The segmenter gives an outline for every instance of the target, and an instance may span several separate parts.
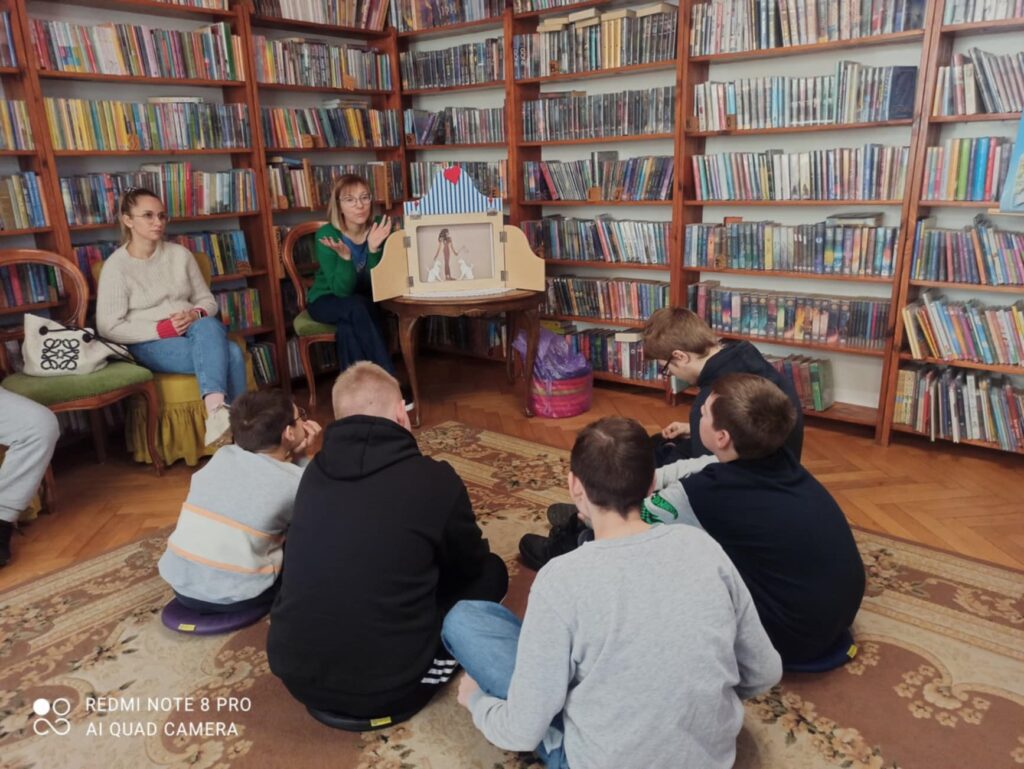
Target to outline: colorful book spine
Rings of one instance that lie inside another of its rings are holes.
[[[253,363],[253,371],[258,385],[263,386],[281,385],[275,361],[275,346],[270,343],[255,343],[249,345],[248,349]]]
[[[1003,137],[994,136],[973,138],[950,138],[941,146],[927,147],[921,193],[923,200],[936,201],[994,201],[999,198],[1010,167],[1010,161],[1013,149],[1013,140]]]
[[[257,328],[262,326],[262,317],[259,290],[254,288],[214,292],[217,301],[220,317],[228,326],[231,331],[243,331]]]
[[[281,18],[318,24],[374,30],[383,30],[390,6],[389,0],[320,0],[313,2],[306,0],[255,0],[255,10],[258,15]]]
[[[64,296],[63,282],[58,277],[58,273],[52,266],[36,264],[13,264],[0,268],[0,308],[12,308],[35,304],[56,302]]]
[[[18,66],[16,59],[10,13],[4,10],[0,15],[0,66],[5,67],[14,67]]]
[[[396,8],[398,31],[414,31],[467,22],[500,18],[505,6],[504,0],[466,0],[456,3],[440,3],[433,0],[397,0]]]
[[[504,52],[501,38],[490,38],[481,42],[463,44],[449,48],[431,51],[409,51],[400,53],[400,65],[403,89],[441,89],[456,85],[495,83],[496,87],[504,84]]]
[[[996,286],[1024,286],[1024,233],[996,229],[987,217],[979,214],[972,225],[958,230],[936,228],[931,219],[923,219],[918,222],[914,245],[911,275],[912,280],[949,282]]]
[[[990,365],[1019,366],[1024,374],[1024,300],[1001,306],[987,305],[975,300],[964,302],[952,302],[931,289],[922,292],[918,299],[902,309],[905,332],[912,356],[916,359],[933,358],[948,361],[963,361]]]
[[[675,124],[675,86],[595,95],[580,93],[545,93],[542,98],[523,102],[522,113],[524,138],[528,141],[548,141],[650,134],[671,133]]]
[[[790,381],[805,411],[823,412],[834,404],[834,393],[832,363],[829,359],[798,355],[791,355],[784,357],[772,355],[765,355],[766,360],[784,377]]]
[[[438,161],[416,161],[409,163],[410,197],[419,198],[427,193],[438,171],[456,165],[460,166],[468,175],[479,192],[488,197],[508,199],[508,173],[506,159],[497,161],[467,161],[458,163]]]
[[[398,146],[400,142],[397,110],[376,110],[360,104],[332,107],[304,108],[289,107],[262,108],[261,112],[264,134],[271,149],[321,147],[350,148],[354,147],[381,148]]]
[[[527,200],[603,200],[607,201],[650,200],[671,200],[674,171],[674,158],[670,156],[647,156],[618,161],[616,152],[595,152],[590,160],[568,161],[527,161],[523,163],[524,184]]]
[[[350,44],[336,45],[314,40],[296,39],[279,40],[257,35],[254,39],[256,80],[261,83],[353,90],[392,90],[391,67],[389,56],[374,49]]]
[[[48,217],[39,187],[39,180],[34,171],[0,176],[0,230],[20,230],[48,227]]]
[[[277,210],[293,208],[318,210],[327,207],[335,179],[347,174],[359,175],[366,180],[375,201],[384,202],[400,200],[403,196],[401,170],[397,161],[391,161],[322,165],[313,165],[308,162],[286,158],[276,158],[268,167],[268,175],[273,207]]]
[[[944,5],[944,11],[943,24],[956,24],[999,20],[1024,17],[1024,0],[1003,0],[999,2],[979,2],[975,0],[948,0]]]
[[[476,143],[498,143],[506,141],[505,110],[503,106],[495,108],[482,108],[448,107],[436,112],[422,109],[407,109],[404,113],[404,130],[409,144],[430,145],[450,145]]]
[[[571,275],[561,275],[546,277],[547,299],[545,313],[550,314],[610,320],[643,321],[655,311],[669,305],[669,283],[655,280],[602,280]]]
[[[549,216],[542,219],[522,221],[520,225],[534,252],[545,259],[565,261],[594,261],[625,264],[668,265],[671,223],[666,221],[618,221],[604,215],[593,220]]]
[[[35,148],[26,103],[20,100],[7,100],[0,103],[0,150],[30,150]]]

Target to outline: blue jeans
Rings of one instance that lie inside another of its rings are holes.
[[[459,601],[446,616],[442,629],[442,640],[448,650],[485,694],[505,700],[514,670],[521,622],[512,612],[497,603],[486,601]],[[545,737],[545,742],[558,744],[549,750],[543,742],[534,749],[548,769],[569,769],[561,739],[563,733],[561,713],[554,720]]]
[[[381,318],[379,309],[370,297],[358,293],[345,297],[326,295],[319,297],[307,306],[308,312],[315,321],[336,326],[335,337],[340,372],[355,363],[364,360],[378,364],[390,374],[395,375],[395,369],[383,335]]]
[[[128,349],[137,362],[144,367],[159,373],[194,374],[197,378],[202,397],[216,393],[223,393],[229,403],[246,392],[246,373],[243,353],[236,344],[228,339],[226,326],[216,317],[206,317],[193,322],[182,336],[129,345]]]

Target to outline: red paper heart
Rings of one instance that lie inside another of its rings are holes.
[[[444,170],[443,175],[446,180],[453,184],[457,184],[461,174],[461,168],[458,166],[454,166]]]

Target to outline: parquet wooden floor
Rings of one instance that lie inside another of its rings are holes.
[[[875,444],[865,429],[808,419],[803,462],[833,493],[854,525],[1024,570],[1024,459],[981,449],[933,444],[904,435],[886,449]],[[14,538],[15,560],[0,571],[0,590],[93,556],[174,523],[192,471],[179,461],[159,480],[150,468],[132,463],[120,449],[118,436],[110,436],[110,455],[105,465],[96,464],[89,441],[58,451],[55,464],[59,500],[56,514],[42,516]],[[453,420],[568,450],[578,429],[599,416],[615,414],[634,417],[651,430],[685,414],[685,407],[670,408],[652,391],[603,386],[595,388],[593,410],[580,417],[563,420],[527,419],[521,413],[519,399],[505,380],[502,366],[450,357],[424,358],[421,364],[424,427]],[[317,420],[329,422],[329,380],[323,380]],[[296,396],[304,406],[304,392]]]

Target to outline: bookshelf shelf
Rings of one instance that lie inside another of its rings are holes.
[[[519,79],[514,82],[519,85],[537,84],[575,80],[589,79],[651,71],[675,69],[677,64],[673,58],[661,61],[611,68],[544,76],[540,77]]]
[[[963,115],[930,116],[928,119],[930,123],[944,124],[949,123],[994,122],[1015,121],[1019,120],[1021,116],[1021,112],[1009,112],[1007,113],[986,113]]]
[[[35,150],[0,150],[0,157],[28,157],[37,155]]]
[[[786,57],[790,56],[842,50],[851,48],[874,47],[920,42],[924,37],[924,30],[912,30],[903,32],[810,44],[794,46],[757,49],[742,52],[689,56],[690,63],[705,62],[709,63],[742,61]]]
[[[500,29],[503,25],[503,16],[497,16],[477,20],[457,23],[422,29],[407,31],[397,32],[399,39],[426,39],[486,30],[491,29]]]
[[[997,364],[990,364],[959,360],[947,360],[929,357],[919,358],[914,358],[910,352],[901,352],[899,356],[900,360],[905,361],[978,370],[1011,375],[1024,376],[1024,366],[1020,366]]]
[[[381,30],[372,30],[364,28],[340,26],[315,22],[254,14],[251,18],[252,27],[267,27],[286,31],[305,32],[342,37],[358,38],[374,40],[390,37],[390,30],[386,28]]]
[[[996,285],[954,282],[917,280],[909,280],[910,286],[968,290],[1001,293],[1007,293],[1019,295],[1024,294],[1024,286],[1014,285]]]
[[[390,151],[397,150],[398,146],[355,146],[349,147],[315,146],[313,147],[269,147],[265,148],[265,152],[269,155],[296,153],[323,152],[367,152]]]
[[[185,222],[197,222],[224,219],[240,219],[250,217],[255,217],[259,215],[259,211],[249,211],[245,212],[234,212],[187,216],[171,216],[168,223]],[[107,229],[112,229],[118,227],[118,223],[97,223],[89,224],[69,225],[69,229],[73,232],[87,231]]]
[[[787,347],[794,347],[819,350],[847,354],[881,358],[885,355],[884,350],[877,348],[863,348],[823,343],[800,341],[793,339],[781,339],[716,331],[713,332],[720,338],[750,341]]]
[[[663,380],[660,379],[656,381],[643,380],[626,377],[609,372],[596,370],[592,372],[595,380],[600,381],[604,381],[633,386],[656,390],[660,392],[664,390],[665,386]]]
[[[623,136],[592,137],[576,139],[563,139],[536,141],[528,141],[520,142],[519,147],[538,147],[568,145],[597,144],[644,141],[675,140],[675,135],[671,133],[655,133],[653,134],[638,134]]]
[[[1024,30],[1024,18],[1011,18],[1006,19],[945,25],[940,28],[941,35],[995,34],[1005,32]]]
[[[214,284],[249,278],[264,276],[269,274],[268,270],[264,269],[258,269],[243,273],[234,273],[219,275],[215,275],[211,277],[211,283]]]
[[[329,93],[345,95],[368,96],[372,96],[387,95],[389,91],[378,89],[349,89],[326,86],[314,86],[290,84],[270,83],[259,82],[256,86],[262,90],[272,90],[298,92],[321,93]]]
[[[236,11],[229,10],[201,8],[170,2],[161,2],[157,0],[62,0],[62,4],[84,6],[88,8],[140,13],[177,18],[188,18],[217,21],[230,19],[236,16]]]
[[[220,155],[242,155],[251,153],[251,148],[215,148],[211,149],[144,149],[122,150],[54,150],[54,157],[107,157],[156,156]]]
[[[578,2],[514,14],[514,19],[518,20],[523,19],[538,18],[547,15],[552,15],[564,13],[569,13],[587,8],[604,6],[610,0],[585,0]]]
[[[0,67],[0,75],[21,75],[21,70],[17,67],[8,67]]]
[[[896,207],[902,205],[902,200],[737,200],[685,200],[683,205],[696,207],[707,206],[740,206],[744,207],[763,206],[816,207],[829,206],[833,207],[850,206],[891,206]]]
[[[564,267],[577,267],[597,269],[611,269],[622,270],[620,269],[655,271],[660,272],[667,272],[672,268],[667,264],[642,264],[618,262],[610,262],[590,260],[567,260],[545,259],[545,263],[549,265]]]
[[[717,131],[688,131],[686,136],[699,137],[716,137],[785,134],[798,133],[815,133],[823,131],[860,130],[862,129],[873,128],[905,127],[913,125],[913,119],[852,123],[836,123],[800,126],[793,126],[770,128],[740,129]]]
[[[52,227],[46,226],[48,227],[35,228],[0,230],[0,237],[11,237],[25,235],[31,235],[35,234],[48,233],[52,231]]]
[[[65,302],[61,301],[54,302],[46,302],[22,305],[10,307],[0,307],[0,316],[30,312],[61,306]]]
[[[50,70],[39,70],[39,77],[43,79],[101,82],[112,82],[130,84],[163,85],[182,87],[232,88],[244,88],[246,84],[244,80],[215,80],[138,76],[54,71]]]
[[[604,200],[521,200],[518,205],[531,207],[544,206],[672,206],[672,200],[616,200],[612,201]]]
[[[272,326],[267,326],[263,326],[248,328],[228,329],[228,333],[237,334],[247,337],[252,336],[260,336],[275,333],[275,328]]]
[[[961,444],[988,449],[996,450],[1005,453],[1024,455],[1024,450],[1011,450],[1005,449],[997,443],[961,438],[959,442],[955,441],[951,438],[937,436],[934,440]],[[917,436],[930,439],[930,435],[917,430],[912,426],[903,424],[893,423],[892,430],[896,432]]]
[[[866,283],[892,284],[894,277],[866,276],[823,273],[746,269],[734,268],[718,268],[685,266],[681,268],[684,272],[726,274],[734,274],[753,275],[777,278],[807,279]]]
[[[614,319],[554,314],[546,314],[542,316],[544,319],[568,321],[573,322],[582,322],[591,324],[627,328],[639,328],[643,326],[645,320]]]
[[[995,205],[998,205],[998,201],[967,201],[945,200],[933,200],[923,199],[918,202],[921,207],[967,208],[972,208],[987,209]]]
[[[440,144],[406,144],[406,151],[449,151],[469,149],[507,149],[509,143],[505,142],[476,142],[474,143]]]
[[[439,94],[461,91],[480,90],[504,88],[504,81],[488,81],[481,83],[459,84],[450,86],[431,88],[425,88],[403,89],[401,94],[404,96]]]
[[[805,416],[813,417],[847,423],[874,426],[878,418],[878,408],[838,402],[834,402],[832,406],[823,411],[817,411],[813,409],[802,409]]]

